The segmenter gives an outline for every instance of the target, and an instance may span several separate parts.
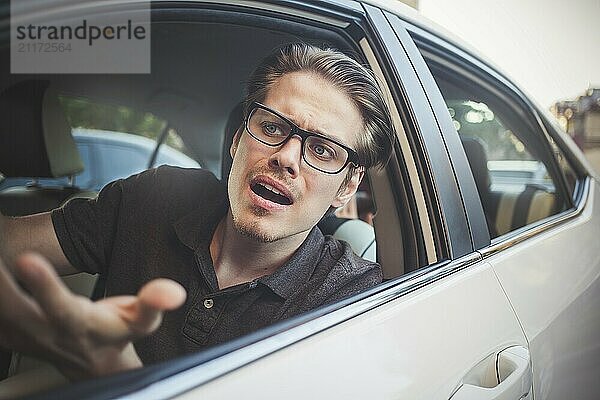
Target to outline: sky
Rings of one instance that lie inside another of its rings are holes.
[[[557,101],[574,99],[585,93],[589,87],[600,88],[600,0],[502,0],[498,1],[484,0],[419,0],[418,7],[421,14],[445,28],[479,51],[543,107],[547,109]]]

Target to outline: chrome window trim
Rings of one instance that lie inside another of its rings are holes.
[[[558,226],[576,218],[581,214],[587,205],[588,201],[589,195],[595,182],[592,178],[588,176],[582,181],[581,195],[577,203],[576,207],[565,211],[561,213],[550,216],[533,224],[528,225],[524,227],[501,236],[493,240],[490,246],[479,250],[485,260],[497,253]]]
[[[464,269],[482,260],[481,254],[474,252],[442,265],[433,265],[403,276],[372,289],[379,290],[372,295],[327,314],[234,351],[169,377],[165,378],[142,389],[119,398],[135,400],[158,399],[170,398],[184,393],[284,348],[323,331],[424,287],[430,284]]]

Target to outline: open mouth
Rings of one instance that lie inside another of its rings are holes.
[[[257,182],[251,185],[251,189],[254,193],[263,198],[272,202],[282,205],[291,205],[292,203],[291,199],[286,196],[282,193],[273,187],[265,183]]]

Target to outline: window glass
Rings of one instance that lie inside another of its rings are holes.
[[[165,164],[192,168],[197,168],[201,166],[191,157],[191,153],[185,145],[184,141],[174,129],[169,128],[165,139],[162,144],[160,144],[159,150],[153,165],[155,167]]]
[[[463,142],[469,139],[480,141],[485,152],[490,183],[490,189],[494,191],[513,192],[519,193],[524,191],[527,185],[539,185],[544,187],[549,191],[555,191],[554,185],[543,163],[532,156],[523,143],[490,107],[484,102],[477,102],[466,99],[449,99],[447,104],[455,126]]]
[[[155,140],[159,137],[167,122],[164,120],[150,113],[144,112],[139,112],[129,107],[119,105],[105,104],[93,101],[87,98],[64,96],[60,96],[60,102],[70,123],[73,128],[81,128],[94,129],[118,132],[124,132],[149,138]]]
[[[430,63],[430,67],[444,98],[455,127],[459,135],[469,162],[482,203],[491,237],[497,237],[538,221],[564,210],[567,206],[560,192],[559,176],[553,176],[551,172],[555,157],[541,130],[536,130],[523,116],[523,110],[517,109],[518,105],[507,100],[496,93],[486,89],[482,85]]]
[[[552,138],[550,138],[550,143],[556,159],[562,172],[565,179],[568,191],[571,199],[574,199],[577,179],[577,175],[574,169],[566,157],[563,151],[558,146]]]

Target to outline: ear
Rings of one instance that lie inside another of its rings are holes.
[[[231,146],[230,147],[230,154],[232,158],[233,159],[237,149],[241,136],[242,131],[242,127],[238,128],[238,129],[234,135]]]
[[[332,207],[338,208],[344,206],[352,197],[356,192],[361,182],[365,172],[363,166],[355,169],[351,177],[345,185],[343,183],[335,198],[331,204]]]

